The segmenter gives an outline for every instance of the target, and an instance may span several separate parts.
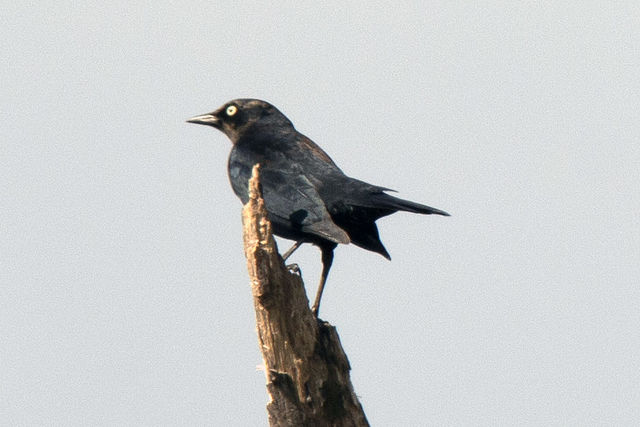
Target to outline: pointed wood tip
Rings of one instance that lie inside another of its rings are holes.
[[[260,186],[260,163],[253,165],[252,171],[252,175],[249,181],[249,195],[250,199],[256,199],[262,196],[262,192]]]

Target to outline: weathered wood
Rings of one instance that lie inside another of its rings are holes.
[[[369,426],[352,386],[349,375],[350,366],[334,327],[318,319],[312,314],[301,278],[287,269],[278,253],[259,187],[259,170],[256,164],[250,183],[250,199],[243,209],[244,246],[251,283],[256,315],[258,340],[263,357],[268,391],[270,398],[267,408],[271,426]]]

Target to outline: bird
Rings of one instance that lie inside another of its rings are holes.
[[[311,243],[321,250],[322,271],[312,311],[317,318],[321,299],[334,256],[334,250],[338,244],[353,244],[361,248],[377,253],[390,260],[390,256],[380,239],[375,220],[399,211],[422,214],[450,215],[445,211],[390,195],[391,189],[371,184],[348,176],[341,170],[325,151],[310,139],[296,130],[292,122],[280,111],[268,102],[257,99],[233,99],[212,112],[190,118],[186,122],[214,127],[226,135],[233,145],[228,159],[228,174],[233,191],[245,205],[249,201],[248,184],[254,164],[260,164],[260,177],[263,196],[268,216],[275,235],[295,241],[294,245],[281,256],[285,262],[302,243]]]

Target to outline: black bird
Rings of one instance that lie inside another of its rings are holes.
[[[253,99],[236,99],[225,104],[213,112],[190,118],[188,122],[215,127],[227,135],[233,145],[228,161],[228,172],[233,190],[243,203],[248,202],[248,184],[254,164],[259,163],[262,190],[266,208],[275,234],[297,242],[282,256],[285,260],[304,242],[316,244],[321,250],[323,267],[319,285],[312,311],[317,316],[323,290],[333,259],[333,252],[338,243],[346,244],[351,243],[390,259],[390,256],[380,240],[375,220],[398,211],[426,214],[450,215],[444,211],[386,194],[390,189],[370,184],[347,176],[318,145],[296,130],[290,120],[272,105],[264,101]]]

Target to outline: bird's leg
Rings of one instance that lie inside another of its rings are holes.
[[[283,261],[286,261],[300,246],[303,242],[304,241],[296,241],[293,246],[285,252],[282,256]]]
[[[321,247],[322,255],[322,265],[323,265],[320,282],[318,288],[315,299],[314,303],[311,309],[315,317],[317,317],[319,309],[320,302],[329,271],[331,267],[333,259],[333,251],[336,246],[335,244],[331,245],[332,246]]]

